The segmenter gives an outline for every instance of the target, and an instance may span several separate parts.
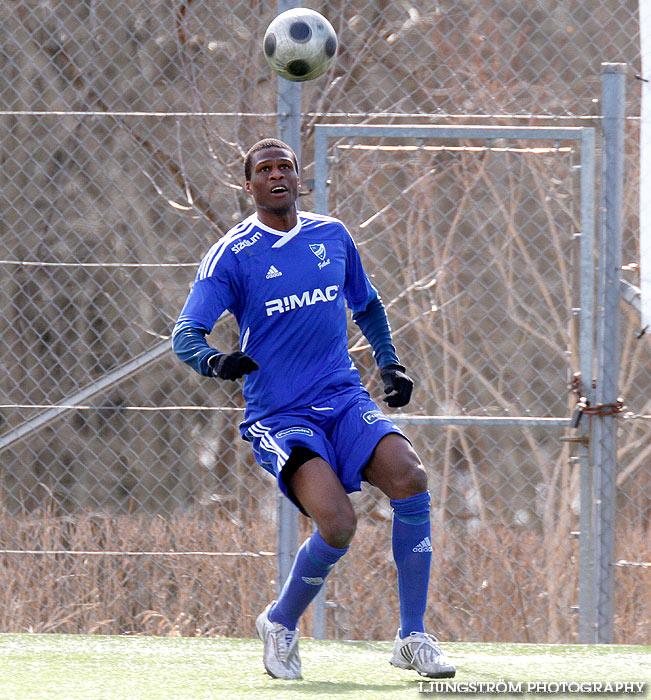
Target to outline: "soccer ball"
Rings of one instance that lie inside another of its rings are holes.
[[[332,26],[325,17],[313,10],[305,8],[294,8],[281,13],[270,23],[264,35],[263,46],[264,55],[271,68],[280,76],[291,81],[305,81],[315,79],[324,73],[334,60],[338,45],[337,36]]]

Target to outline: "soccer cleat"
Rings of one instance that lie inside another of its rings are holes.
[[[270,621],[268,617],[269,612],[275,601],[272,601],[256,619],[256,628],[258,636],[263,642],[264,647],[263,658],[264,666],[271,677],[283,679],[301,679],[301,664],[298,647],[298,629],[290,630],[279,623]]]
[[[437,644],[438,640],[432,635],[426,633],[412,632],[409,636],[403,639],[397,634],[390,664],[403,669],[415,670],[422,676],[430,678],[451,678],[455,676],[456,669]]]

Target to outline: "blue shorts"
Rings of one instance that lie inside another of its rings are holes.
[[[283,480],[282,470],[293,448],[300,446],[317,453],[332,467],[346,492],[350,493],[361,489],[362,473],[380,439],[389,433],[403,434],[397,427],[379,408],[366,392],[356,390],[334,396],[320,404],[270,416],[254,423],[246,430],[244,438],[252,443],[255,457],[259,464],[277,478],[280,490],[304,512]]]

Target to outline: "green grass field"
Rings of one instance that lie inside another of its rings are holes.
[[[387,663],[392,645],[388,642],[348,642],[301,640],[304,679],[300,681],[281,681],[268,678],[262,666],[260,641],[247,639],[222,639],[5,634],[0,636],[0,700],[204,700],[222,698],[233,700],[254,698],[260,700],[308,699],[313,700],[396,700],[441,697],[439,693],[430,692],[430,683],[413,673],[394,668]],[[651,647],[630,646],[591,646],[448,643],[442,646],[458,665],[455,681],[523,681],[523,692],[510,696],[503,693],[493,697],[546,698],[570,697],[579,700],[586,694],[540,694],[525,692],[528,681],[651,681]],[[486,693],[448,694],[443,697],[488,697]],[[631,695],[612,694],[607,697],[643,698],[649,695],[648,687],[644,693]]]

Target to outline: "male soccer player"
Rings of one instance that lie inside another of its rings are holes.
[[[348,353],[346,304],[372,347],[390,408],[408,404],[414,386],[396,355],[384,306],[365,272],[352,236],[339,220],[296,210],[299,182],[296,155],[285,142],[267,138],[253,145],[244,159],[245,188],[252,196],[256,211],[212,245],[201,262],[192,288],[173,331],[173,347],[180,358],[202,375],[227,380],[245,378],[243,390],[247,411],[240,427],[243,438],[251,443],[257,462],[276,477],[281,491],[316,524],[316,530],[301,546],[280,595],[257,617],[256,628],[264,646],[264,667],[272,677],[288,679],[301,678],[297,621],[322,587],[330,570],[346,552],[356,527],[356,517],[348,493],[359,490],[363,479],[387,494],[393,509],[392,548],[398,574],[400,625],[390,663],[432,678],[452,678],[456,670],[423,626],[431,559],[430,504],[426,473],[409,441],[371,400]],[[233,313],[240,328],[239,350],[213,349],[205,338],[225,309]]]

